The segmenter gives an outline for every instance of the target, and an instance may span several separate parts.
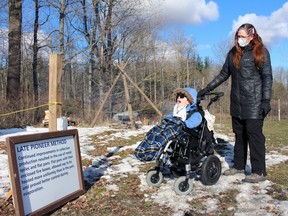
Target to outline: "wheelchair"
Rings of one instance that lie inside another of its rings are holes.
[[[156,166],[146,173],[146,181],[148,185],[153,187],[158,186],[163,182],[164,178],[163,170],[168,167],[173,176],[176,178],[173,188],[177,195],[188,195],[193,189],[193,178],[198,179],[205,185],[213,185],[217,183],[221,175],[222,168],[220,159],[214,154],[214,147],[216,143],[214,136],[213,130],[209,130],[207,120],[206,121],[204,111],[200,105],[201,100],[205,100],[206,95],[212,96],[207,106],[207,110],[209,111],[211,105],[220,99],[224,94],[223,92],[212,92],[207,94],[202,98],[198,98],[197,107],[203,118],[201,124],[194,130],[186,128],[182,134],[171,140],[162,148],[159,151],[156,158]]]

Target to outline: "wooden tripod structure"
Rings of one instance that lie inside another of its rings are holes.
[[[131,129],[134,130],[136,129],[131,102],[128,88],[126,79],[128,79],[131,83],[140,93],[147,101],[157,113],[160,117],[162,117],[162,113],[145,94],[141,89],[127,74],[124,70],[129,60],[124,64],[122,63],[119,64],[115,62],[112,64],[118,68],[120,72],[114,81],[112,85],[106,95],[100,106],[98,111],[95,116],[92,122],[91,127],[94,127],[99,116],[104,106],[104,105],[112,91],[120,77],[121,75],[123,82],[124,88],[126,101],[128,109],[129,117],[131,124]]]

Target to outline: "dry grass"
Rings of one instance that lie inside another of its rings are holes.
[[[5,142],[0,141],[0,151],[2,151],[7,152],[7,148]]]
[[[140,180],[137,174],[123,176],[112,176],[113,181],[108,181],[102,178],[92,185],[87,185],[87,192],[77,199],[68,203],[51,214],[52,215],[99,215],[103,216],[126,215],[140,216],[151,215],[160,216],[173,214],[173,210],[159,205],[151,201],[146,201],[146,196],[154,192],[158,189],[150,188],[144,191],[139,190]],[[217,198],[219,201],[219,207],[215,213],[217,215],[232,216],[236,211],[237,205],[236,196],[239,192],[233,188],[222,193],[216,197],[211,196],[194,199],[189,202],[191,206],[191,211],[185,213],[185,216],[200,215],[199,210],[205,208],[203,205],[203,200]],[[95,150],[91,151],[91,155],[109,156],[109,148],[114,147],[118,147],[132,145],[143,139],[144,134],[129,137],[129,139],[113,138],[114,131],[111,130],[91,137],[95,146]],[[287,191],[288,161],[268,168],[268,178],[275,183],[269,192],[273,198],[281,200],[287,200]],[[287,122],[266,122],[264,130],[267,138],[268,151],[278,151],[285,154],[285,147],[288,146],[284,131],[279,132],[276,128],[287,128]],[[12,202],[5,203],[1,199],[0,215],[15,215]],[[226,123],[222,120],[221,126],[216,126],[215,131],[231,136],[231,127],[229,119]],[[133,152],[133,148],[128,150],[116,152],[115,155],[121,156],[116,159],[111,161],[112,164],[119,164],[123,158],[130,156]],[[139,166],[140,172],[144,173],[156,165],[153,163],[147,163]],[[84,166],[90,166],[93,161],[84,159],[82,162]],[[108,190],[107,186],[113,184],[118,190]],[[5,149],[4,143],[0,143],[0,149]]]
[[[139,216],[146,215],[154,215],[158,216],[167,215],[171,215],[171,209],[167,208],[161,207],[154,203],[145,201],[145,196],[146,191],[142,191],[138,188],[140,181],[137,175],[128,175],[130,176],[120,178],[112,183],[118,187],[118,191],[112,190],[107,190],[106,186],[111,183],[101,178],[96,184],[91,187],[83,197],[76,200],[66,205],[61,209],[53,213],[53,215],[96,215],[107,216],[122,215],[120,216],[131,215]]]
[[[288,155],[288,136],[286,135],[288,126],[288,120],[276,121],[269,120],[265,120],[263,129],[266,139],[266,144],[267,152],[276,151],[280,153],[278,154]],[[268,179],[275,183],[275,196],[282,200],[282,196],[281,194],[285,193],[288,189],[288,184],[287,180],[288,172],[288,161],[283,162],[268,168],[267,171],[268,175]],[[228,135],[229,136],[233,135],[231,127],[231,119],[225,119],[220,122],[222,123],[215,126],[215,130],[219,133]],[[279,187],[281,189],[279,192]]]

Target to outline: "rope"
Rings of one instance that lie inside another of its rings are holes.
[[[49,103],[41,105],[34,107],[29,108],[15,111],[3,114],[0,114],[0,117],[6,116],[22,112],[36,109],[41,107],[55,105],[62,105],[62,102],[49,102]]]

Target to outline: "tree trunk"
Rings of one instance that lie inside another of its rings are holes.
[[[8,0],[9,14],[9,26],[8,41],[9,45],[8,46],[8,64],[6,94],[6,105],[5,107],[6,111],[11,111],[20,110],[22,101],[20,101],[21,97],[20,95],[21,91],[21,87],[20,83],[21,83],[20,77],[21,73],[21,48],[22,26],[22,0]],[[14,115],[9,115],[7,119],[5,120],[9,126],[13,127],[17,127],[21,126],[21,116],[19,112]]]
[[[59,28],[59,32],[60,48],[59,46],[60,53],[62,56],[62,76],[64,76],[64,83],[67,80],[65,76],[66,76],[65,71],[66,64],[65,51],[65,43],[64,34],[65,36],[64,28],[66,12],[65,13],[66,7],[65,5],[66,1],[64,0],[60,0],[60,7],[59,24],[60,22]],[[65,96],[67,92],[66,91],[62,93]],[[62,86],[62,83],[61,84]]]
[[[20,100],[20,85],[21,63],[21,46],[22,24],[22,0],[9,0],[9,32],[8,37],[9,43],[8,66],[7,85],[7,89],[6,96],[7,102],[11,104],[14,109],[19,109],[20,107],[19,98]]]
[[[38,36],[39,22],[39,4],[38,0],[34,0],[35,4],[35,18],[34,23],[33,42],[33,56],[32,69],[33,83],[34,103],[34,107],[36,107],[39,105],[39,101],[38,74],[37,68],[38,64],[38,53],[39,49],[38,44],[38,39],[37,34]],[[38,123],[40,121],[40,117],[39,108],[36,108],[34,114],[33,119],[34,117],[34,124]]]

